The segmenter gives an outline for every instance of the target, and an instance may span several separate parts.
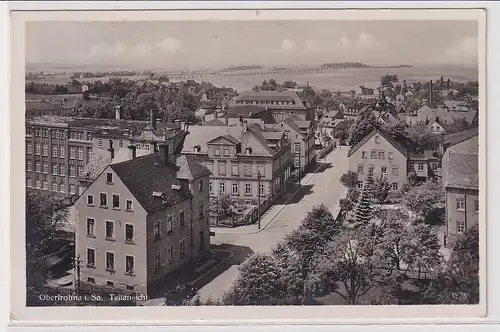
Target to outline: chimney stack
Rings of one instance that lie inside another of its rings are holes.
[[[156,122],[157,121],[156,116],[156,110],[152,109],[154,110],[150,110],[150,124],[152,128],[152,129],[156,130],[157,129]]]
[[[168,161],[168,158],[169,148],[167,144],[162,144],[160,145],[159,146],[160,158],[164,165],[167,165]]]
[[[114,155],[113,140],[110,139],[109,142],[109,146],[108,150],[110,153],[110,159],[112,160],[114,159]]]
[[[128,146],[128,147],[130,150],[130,157],[131,159],[135,159],[136,157],[136,152],[137,146],[133,143]]]
[[[241,128],[242,126],[243,128],[243,118],[240,114],[239,120]]]
[[[225,122],[225,126],[229,126],[229,120],[227,119],[229,119],[226,113]]]
[[[248,131],[248,121],[243,121],[244,129],[245,132]]]
[[[433,101],[433,82],[434,81],[430,80],[429,96],[429,103],[431,104]]]
[[[115,116],[116,120],[120,120],[121,118],[121,105],[117,105],[115,108]]]

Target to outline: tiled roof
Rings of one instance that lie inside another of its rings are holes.
[[[476,127],[456,133],[450,134],[446,136],[444,141],[443,142],[443,146],[444,144],[447,148],[448,147],[455,145],[473,137],[478,135],[478,127]]]
[[[377,133],[381,135],[383,137],[400,152],[406,157],[408,157],[407,149],[401,144],[394,139],[391,135],[382,130],[378,128],[376,128],[351,148],[348,154],[348,156],[350,156],[362,146],[373,136]]]
[[[448,173],[446,178],[445,187],[468,189],[478,189],[479,187],[478,154],[450,153],[449,156],[448,169],[443,171]]]
[[[263,131],[262,134],[267,140],[278,140],[282,138],[283,134],[282,132],[270,131],[266,131],[268,132]]]
[[[148,213],[152,213],[172,205],[190,198],[192,194],[185,188],[178,190],[173,190],[172,185],[182,186],[181,180],[177,178],[177,166],[170,161],[165,165],[160,158],[159,153],[155,153],[124,162],[110,165],[115,172],[131,193]],[[153,196],[153,192],[160,192],[164,194],[164,198]]]
[[[237,117],[241,116],[245,118],[246,117],[260,117],[264,116],[265,108],[259,106],[253,105],[232,105],[225,109],[226,113],[226,116],[231,117]]]
[[[177,175],[178,178],[182,179],[186,179],[190,180],[205,176],[209,176],[211,174],[210,171],[197,160],[196,156],[184,155],[179,155],[176,162],[179,169]]]

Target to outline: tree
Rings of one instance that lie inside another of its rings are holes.
[[[399,81],[398,77],[396,74],[390,75],[392,74],[387,74],[383,76],[380,81],[381,85],[381,86],[385,87],[390,86],[394,83],[400,82]]]
[[[339,204],[343,217],[344,221],[348,220],[347,219],[347,214],[353,210],[356,205],[357,202],[359,197],[359,191],[356,189],[350,189],[347,194],[346,198],[344,199],[340,199]]]
[[[313,207],[312,211],[310,211],[302,222],[301,227],[309,230],[319,235],[325,239],[325,241],[329,241],[340,232],[340,225],[335,219],[331,213],[325,205],[321,204]]]
[[[380,217],[381,221],[381,226],[384,232],[381,242],[381,249],[380,254],[382,259],[381,260],[386,262],[388,268],[392,269],[401,270],[401,264],[407,261],[409,253],[409,244],[411,239],[408,228],[411,223],[408,215],[399,209],[393,209],[389,210],[385,210]]]
[[[373,186],[373,198],[374,198],[381,204],[383,204],[387,199],[389,192],[390,188],[390,184],[388,182],[386,178],[381,175],[381,176],[376,178],[374,183]]]
[[[367,135],[373,131],[374,129],[379,127],[377,120],[374,114],[372,109],[368,108],[361,112],[358,116],[353,126],[351,126],[350,132],[349,139],[351,146],[353,146],[363,139]]]
[[[462,234],[458,236],[452,246],[450,258],[442,270],[438,274],[436,278],[432,281],[426,293],[427,302],[441,304],[478,304],[480,299],[479,286],[479,234],[477,225],[468,229]]]
[[[366,226],[370,222],[372,215],[372,208],[371,199],[373,195],[372,191],[373,183],[373,173],[369,172],[366,179],[365,179],[363,188],[361,194],[361,196],[357,204],[355,211],[355,227],[357,228]]]
[[[445,126],[445,127],[447,134],[450,134],[460,132],[468,129],[471,127],[468,121],[464,118],[454,118],[451,124]]]
[[[441,187],[436,181],[429,180],[410,189],[404,194],[403,203],[411,212],[415,213],[420,220],[425,220],[437,208],[437,204],[444,202],[444,193]]]
[[[297,83],[295,81],[287,80],[285,81],[284,81],[282,86],[284,87],[282,88],[293,88],[297,86]]]
[[[342,185],[350,190],[357,188],[358,178],[358,174],[354,172],[350,171],[348,171],[341,176],[340,181]]]
[[[217,220],[228,216],[231,212],[231,198],[230,194],[223,193],[219,193],[217,196],[213,197],[210,198],[210,204],[209,208],[211,214],[216,216]]]
[[[427,150],[436,150],[439,146],[441,139],[440,135],[435,134],[431,132],[428,126],[423,122],[422,122],[408,128],[408,148],[409,152],[414,153],[422,153]]]
[[[408,253],[406,258],[406,262],[409,268],[413,270],[418,270],[418,278],[419,280],[422,272],[434,272],[438,266],[442,263],[442,256],[439,251],[440,247],[438,237],[434,228],[429,225],[421,223],[417,223],[412,225],[409,231],[409,241],[407,249]]]

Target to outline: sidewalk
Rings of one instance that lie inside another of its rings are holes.
[[[307,184],[325,164],[334,155],[341,149],[339,148],[335,148],[322,160],[318,160],[316,168],[311,172],[306,174],[301,180],[301,186],[294,185],[294,192],[287,192],[277,199],[273,206],[268,209],[261,217],[261,229],[258,229],[258,224],[246,225],[233,228],[217,227],[211,227],[211,231],[215,232],[215,234],[230,235],[240,235],[255,234],[265,230],[267,226],[271,223],[296,195],[304,188],[303,185]]]

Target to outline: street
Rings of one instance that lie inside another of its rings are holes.
[[[262,230],[258,230],[256,225],[241,227],[233,229],[215,229],[215,236],[211,238],[211,244],[223,246],[230,251],[232,246],[239,248],[245,247],[251,250],[239,252],[267,252],[290,232],[298,227],[307,214],[315,205],[324,204],[333,212],[337,209],[339,200],[344,190],[339,180],[341,175],[348,171],[348,147],[342,147],[336,149],[326,156],[325,160],[319,160],[310,172],[303,177],[301,188],[288,202],[285,206],[275,205],[261,219]],[[233,266],[199,290],[199,295],[203,300],[209,297],[218,298],[229,289],[233,282],[238,277],[236,266]],[[239,261],[244,261],[245,257],[240,257]]]

